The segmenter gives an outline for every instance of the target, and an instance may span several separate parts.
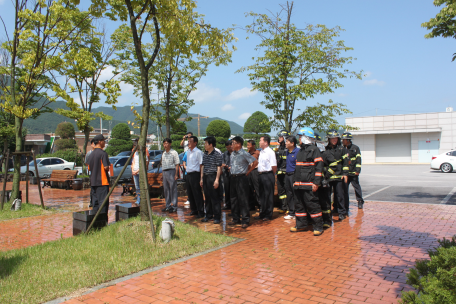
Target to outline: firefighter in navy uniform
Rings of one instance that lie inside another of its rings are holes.
[[[286,139],[290,134],[287,130],[283,130],[279,132],[278,137],[279,147],[275,149],[277,162],[277,185],[278,195],[281,202],[281,206],[279,210],[280,213],[284,213],[289,210],[287,202],[287,197],[285,187],[286,165],[287,151],[285,143]]]
[[[323,225],[322,214],[317,191],[321,184],[323,165],[323,160],[320,152],[318,148],[315,144],[315,134],[312,129],[307,127],[300,130],[299,132],[301,144],[301,148],[297,156],[294,178],[294,186],[296,198],[296,227],[289,228],[291,232],[307,231],[309,224],[313,224],[314,236],[320,236],[323,232]],[[307,214],[309,212],[312,222],[308,224]]]
[[[353,144],[352,143],[352,134],[348,132],[344,132],[342,136],[342,140],[344,147],[344,152],[347,156],[349,165],[348,180],[345,186],[345,196],[344,198],[345,208],[348,216],[349,206],[349,186],[351,182],[355,191],[356,200],[357,200],[359,209],[363,209],[364,201],[362,195],[362,191],[359,182],[359,175],[361,171],[361,153],[359,147]]]
[[[327,132],[328,144],[323,152],[324,166],[324,172],[323,176],[325,181],[319,191],[321,191],[320,201],[322,208],[324,228],[330,228],[332,223],[331,208],[331,190],[334,189],[334,202],[339,214],[339,220],[343,221],[346,216],[345,205],[344,200],[345,188],[348,178],[348,158],[341,144],[339,133],[336,130],[332,129]]]

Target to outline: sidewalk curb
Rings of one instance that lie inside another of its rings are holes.
[[[172,265],[194,258],[203,255],[210,253],[241,242],[246,239],[238,238],[235,241],[216,247],[197,253],[174,260],[161,265],[150,268],[145,269],[135,273],[112,280],[93,287],[88,290],[80,295],[75,296],[71,297],[62,297],[43,303],[44,304],[59,304],[69,300],[73,298],[76,298],[82,295],[85,295],[101,289],[107,287],[114,285],[118,283],[150,273]]]

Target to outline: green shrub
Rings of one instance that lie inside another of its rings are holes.
[[[261,133],[266,133],[271,132],[271,123],[267,115],[260,111],[256,111],[248,118],[244,125],[244,127],[243,131],[246,132],[250,132],[258,134]]]
[[[415,263],[415,268],[410,269],[410,273],[407,276],[407,283],[417,289],[418,293],[412,291],[402,292],[402,299],[398,302],[406,304],[437,304],[456,303],[456,236],[453,236],[451,241],[444,238],[438,241],[440,246],[434,249],[428,251],[431,260],[417,260]]]
[[[55,132],[56,136],[58,136],[63,139],[75,138],[75,130],[73,124],[72,124],[69,122],[63,122],[58,124]]]
[[[216,137],[229,138],[231,134],[231,131],[230,126],[228,122],[224,120],[214,120],[212,121],[211,121],[206,129],[206,135],[208,136],[212,136]]]
[[[69,139],[59,139],[55,141],[55,143],[57,150],[59,150],[76,149],[78,148],[75,140],[73,139],[67,138]]]
[[[112,138],[116,139],[127,140],[131,140],[130,128],[129,127],[126,123],[118,123],[112,130]]]
[[[133,147],[133,143],[131,140],[115,139],[111,139],[108,146],[107,146],[105,150],[108,154],[110,156],[114,156],[121,152],[126,151],[131,151]]]
[[[75,162],[75,158],[76,160],[76,167],[77,166],[82,166],[83,160],[82,155],[77,153],[79,152],[75,149],[70,149],[66,150],[60,150],[53,153],[48,153],[40,155],[39,158],[50,157],[57,157],[65,160],[69,162]],[[76,154],[77,156],[77,160],[76,158]]]

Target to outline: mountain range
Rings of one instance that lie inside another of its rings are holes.
[[[41,114],[38,118],[25,120],[24,125],[27,129],[29,134],[36,134],[51,133],[55,132],[57,125],[62,122],[67,121],[73,124],[77,131],[76,123],[71,119],[53,112]],[[134,121],[134,115],[130,106],[125,106],[123,107],[117,107],[117,111],[109,107],[100,107],[93,109],[93,113],[101,112],[112,117],[112,121],[103,121],[102,124],[104,129],[111,129],[116,125],[120,123],[127,123],[127,121]],[[211,121],[221,119],[218,117],[208,117],[210,118],[200,119],[200,131],[202,136],[206,135],[206,129]],[[196,136],[198,133],[198,121],[196,117],[190,121],[185,122],[187,126],[187,130],[194,133]],[[243,134],[243,127],[232,121],[226,121],[229,123],[231,130],[231,134]],[[57,101],[50,104],[49,108],[54,109],[67,109],[65,101]],[[149,134],[157,132],[157,127],[155,123],[149,120]],[[89,124],[95,128],[100,128],[100,119],[96,119]],[[130,126],[130,129],[139,135],[139,129],[136,129]],[[141,114],[142,107],[138,106],[134,108]],[[194,117],[199,114],[188,113],[188,117]],[[163,132],[165,131],[163,127]]]

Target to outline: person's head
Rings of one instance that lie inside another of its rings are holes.
[[[214,148],[216,144],[216,140],[215,137],[211,136],[204,138],[204,147],[206,151],[211,152]]]
[[[95,147],[94,141],[92,138],[91,143],[91,148],[94,149]]]
[[[268,136],[262,136],[260,139],[259,145],[260,143],[260,148],[263,149],[267,148],[270,144],[270,137]]]
[[[172,140],[169,138],[165,138],[163,141],[164,148],[167,152],[168,151],[171,149]]]
[[[308,145],[309,144],[313,144],[315,141],[315,133],[312,128],[308,127],[306,127],[299,130],[298,135],[300,135],[300,143]]]
[[[232,144],[231,140],[229,140],[225,142],[225,146],[227,151],[231,153],[233,149],[232,148]]]
[[[348,132],[346,132],[342,134],[342,142],[344,146],[349,146],[352,142],[352,134]]]
[[[328,131],[326,136],[328,139],[328,144],[331,146],[335,146],[339,144],[340,138],[340,134],[334,129],[332,129]]]
[[[191,132],[187,132],[186,135],[187,141],[189,137],[190,138],[192,135],[193,137],[193,133]]]
[[[248,140],[247,143],[247,148],[249,151],[256,150],[256,142],[253,140]]]
[[[138,144],[139,140],[137,139],[136,138],[133,142],[133,143],[132,152]]]
[[[105,146],[105,142],[106,138],[101,134],[99,134],[94,137],[92,141],[96,148],[101,148],[102,150]]]
[[[238,151],[243,148],[242,147],[244,141],[242,137],[238,136],[236,136],[231,140],[232,144],[232,147],[234,151]]]
[[[198,143],[198,139],[197,137],[192,135],[188,139],[188,145],[189,149],[192,149],[196,147]]]
[[[288,150],[292,150],[296,147],[297,143],[297,141],[296,137],[292,136],[289,136],[286,140],[286,144],[285,142],[286,147]]]

